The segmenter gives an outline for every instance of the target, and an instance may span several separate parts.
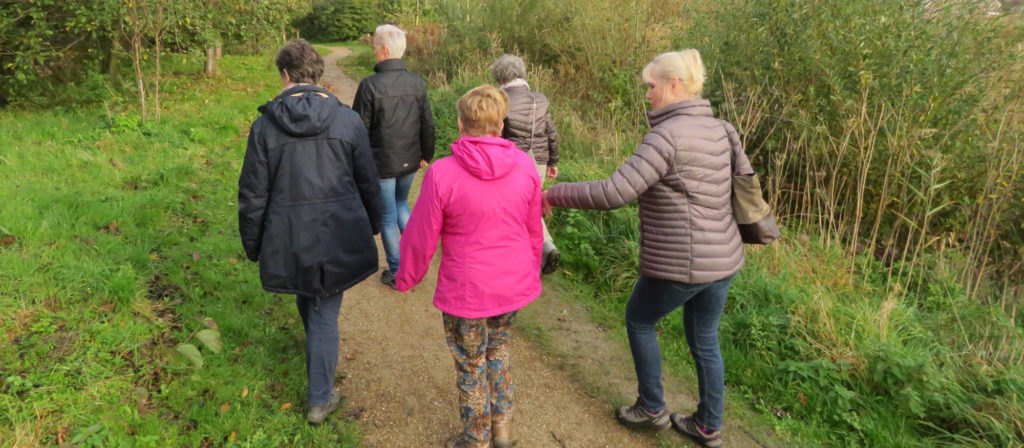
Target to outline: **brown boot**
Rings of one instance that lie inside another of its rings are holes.
[[[500,423],[492,421],[491,427],[492,435],[492,448],[511,448],[515,446],[517,441],[511,439],[511,431],[510,424],[506,423]]]

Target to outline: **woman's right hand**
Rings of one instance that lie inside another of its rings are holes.
[[[544,190],[542,193],[542,201],[543,213],[545,216],[549,216],[554,215],[552,211],[553,207],[551,203],[549,202],[548,197],[548,190]]]

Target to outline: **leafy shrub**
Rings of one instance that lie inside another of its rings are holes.
[[[368,0],[318,0],[313,3],[311,12],[306,16],[298,20],[295,25],[307,39],[325,41],[344,41],[358,39],[361,35],[372,32],[377,24],[374,3]]]

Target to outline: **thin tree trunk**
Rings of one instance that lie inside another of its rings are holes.
[[[135,71],[140,107],[141,123],[145,124],[147,120],[146,95],[143,75],[141,67],[142,53],[141,55],[142,39],[141,21],[138,10],[138,1],[131,4],[130,20],[132,21],[132,35],[131,39],[132,47],[132,58]]]
[[[215,73],[216,69],[215,60],[216,60],[214,48],[206,48],[206,62],[204,72],[207,75],[211,76]]]

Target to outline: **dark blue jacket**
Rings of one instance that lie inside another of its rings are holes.
[[[311,296],[330,296],[348,288],[378,271],[376,245],[373,237],[380,229],[379,185],[366,130],[357,114],[338,100],[335,96],[316,86],[296,86],[257,109],[263,114],[252,124],[239,183],[239,231],[248,259],[259,262],[262,283],[265,290]]]

